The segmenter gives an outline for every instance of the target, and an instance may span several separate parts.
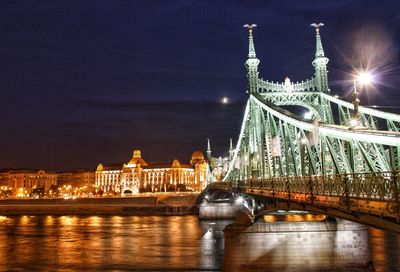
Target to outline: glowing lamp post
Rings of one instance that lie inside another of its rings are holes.
[[[357,90],[357,83],[361,86],[369,85],[373,80],[373,79],[372,75],[368,72],[361,72],[353,79],[353,83],[354,89],[353,93],[354,99],[353,104],[354,108],[353,117],[350,122],[351,128],[352,129],[354,129],[359,123],[359,109],[358,111],[360,101],[359,97],[359,93]]]

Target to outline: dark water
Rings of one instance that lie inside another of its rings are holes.
[[[101,270],[120,271],[218,271],[222,269],[223,265],[224,243],[222,230],[228,222],[199,221],[196,216],[176,216],[171,217],[155,216],[106,216],[102,217],[96,216],[79,217],[75,216],[20,216],[18,217],[0,217],[0,271],[24,271],[28,270],[45,271],[96,271]],[[377,271],[400,271],[400,241],[399,236],[376,230],[370,230],[370,239],[371,251]]]
[[[375,269],[377,272],[388,271],[400,271],[400,236],[392,233],[386,232],[376,229],[369,229],[369,240],[370,244],[371,256],[373,260]]]

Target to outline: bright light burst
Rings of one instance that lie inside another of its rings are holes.
[[[236,204],[239,205],[243,204],[244,202],[244,198],[241,196],[239,196],[236,200]]]
[[[356,79],[359,84],[363,85],[367,85],[371,84],[374,80],[373,79],[373,75],[369,72],[365,71],[367,72],[362,72],[357,75]]]
[[[373,80],[369,82],[368,91],[362,94],[367,97],[366,101],[375,100],[377,96],[390,104],[391,100],[387,96],[386,90],[395,88],[397,80],[396,74],[398,74],[400,68],[395,61],[398,57],[398,49],[393,34],[389,32],[386,27],[377,23],[365,23],[359,27],[353,28],[342,34],[344,38],[343,46],[338,52],[344,65],[342,68],[342,80],[338,80],[334,83],[346,88],[349,96],[354,90],[353,82],[355,74],[362,74],[361,80],[357,78],[357,84],[364,85],[364,79]],[[372,78],[365,77],[364,71],[369,71]]]

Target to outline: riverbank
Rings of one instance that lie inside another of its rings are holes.
[[[198,210],[197,199],[199,194],[169,194],[163,195],[138,196],[132,197],[98,198],[66,199],[8,199],[0,200],[0,215],[180,215],[197,214]]]

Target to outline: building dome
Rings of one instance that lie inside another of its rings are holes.
[[[197,163],[203,163],[205,159],[203,153],[201,151],[197,150],[192,153],[191,162],[192,166],[193,165]]]
[[[180,167],[180,162],[176,159],[175,159],[172,164],[171,168],[180,168],[181,166]]]
[[[193,152],[192,155],[191,159],[194,160],[204,160],[204,156],[202,152],[198,150],[197,150]]]
[[[133,153],[133,155],[130,161],[124,166],[127,167],[131,168],[133,167],[137,167],[139,164],[142,167],[148,166],[148,164],[142,159],[141,155],[141,151],[139,150],[134,150]]]

